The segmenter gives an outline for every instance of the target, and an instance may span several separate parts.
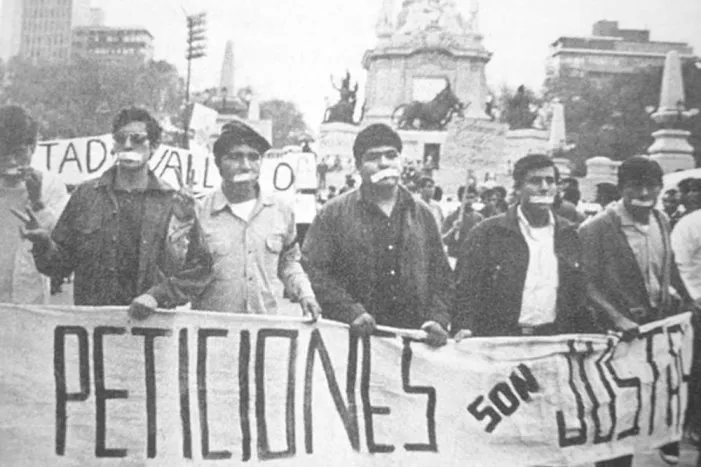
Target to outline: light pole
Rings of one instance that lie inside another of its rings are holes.
[[[190,117],[189,106],[192,65],[192,60],[206,56],[206,39],[207,17],[206,12],[186,16],[188,33],[186,54],[187,64],[186,92],[185,101],[185,106],[186,112],[184,126],[184,144],[185,148],[189,148],[189,123]]]

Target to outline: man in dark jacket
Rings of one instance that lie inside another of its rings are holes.
[[[515,162],[513,174],[515,188],[520,192],[520,201],[507,212],[484,221],[474,228],[463,243],[456,268],[456,294],[453,330],[457,331],[456,338],[470,336],[514,336],[547,335],[588,330],[583,309],[585,287],[581,264],[581,246],[574,226],[565,219],[553,214],[552,206],[557,189],[557,177],[552,159],[543,154],[531,154]]]
[[[401,169],[400,155],[402,144],[398,134],[385,124],[373,124],[358,133],[353,149],[357,167],[362,179],[360,188],[329,201],[316,216],[308,232],[303,248],[303,262],[325,317],[348,323],[356,335],[369,335],[377,324],[405,328],[423,328],[428,334],[428,342],[434,346],[446,343],[450,308],[451,274],[436,222],[427,206],[415,200],[409,191],[399,184]]]
[[[98,178],[81,184],[72,195],[51,236],[31,219],[24,228],[24,235],[32,241],[36,268],[45,275],[66,277],[75,271],[74,300],[76,305],[104,306],[108,305],[129,306],[131,316],[144,318],[159,306],[168,308],[186,303],[201,292],[210,279],[212,261],[204,242],[200,226],[195,216],[194,199],[159,180],[148,168],[148,160],[159,145],[161,130],[158,124],[147,111],[130,107],[120,112],[113,123],[115,165]]]

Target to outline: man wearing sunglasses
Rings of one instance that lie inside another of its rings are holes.
[[[18,230],[31,215],[47,229],[53,227],[68,200],[68,196],[65,186],[58,178],[51,173],[40,171],[30,166],[37,141],[37,123],[23,108],[16,106],[0,107],[0,203],[3,207],[0,211],[0,236],[2,243],[0,250],[0,302],[23,304],[48,304],[49,292],[48,280],[36,270],[33,264],[30,241],[17,235]]]
[[[437,223],[427,205],[414,199],[410,192],[400,185],[402,143],[398,134],[387,125],[373,124],[362,130],[354,142],[353,151],[362,182],[359,188],[327,202],[312,223],[303,246],[303,261],[326,316],[349,324],[352,333],[362,336],[371,334],[377,325],[407,328],[423,328],[427,333],[427,343],[437,346],[445,344],[448,334],[450,302],[452,287],[451,270],[444,252]]]
[[[118,114],[113,123],[115,165],[98,178],[81,184],[72,195],[51,236],[44,230],[28,221],[23,233],[34,243],[33,251],[36,266],[43,274],[66,276],[74,272],[74,299],[76,305],[107,306],[129,306],[130,316],[143,319],[159,307],[169,308],[186,303],[199,294],[210,278],[211,258],[203,242],[201,230],[195,214],[194,199],[157,178],[148,168],[148,160],[160,144],[161,128],[146,110],[128,107]]]
[[[308,279],[302,268],[293,207],[282,202],[270,194],[261,193],[258,181],[260,173],[262,156],[270,147],[269,143],[253,129],[239,121],[227,124],[213,147],[215,162],[222,179],[221,185],[204,199],[199,207],[199,216],[214,262],[214,278],[193,304],[194,309],[260,314],[278,314],[278,296],[282,296],[281,290],[275,290],[275,278],[280,279],[293,300],[299,302],[304,315],[317,319],[321,312]]]
[[[584,309],[585,285],[581,262],[581,245],[574,225],[553,213],[553,204],[557,190],[557,173],[551,158],[543,154],[531,154],[520,159],[514,164],[513,175],[515,188],[520,195],[520,201],[506,212],[486,220],[476,226],[462,244],[456,267],[456,307],[453,324],[457,340],[472,335],[483,337],[551,335],[570,332],[581,332],[586,330]]]

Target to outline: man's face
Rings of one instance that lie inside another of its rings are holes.
[[[248,184],[257,182],[260,174],[262,155],[255,149],[247,144],[233,145],[221,158],[219,169],[222,179],[225,183],[240,184]]]
[[[118,164],[121,169],[132,170],[140,170],[147,164],[153,152],[147,131],[147,126],[145,122],[133,121],[120,128],[113,136],[114,142],[113,150]]]
[[[621,194],[624,205],[629,212],[633,214],[637,213],[642,214],[647,213],[652,210],[662,189],[662,185],[659,181],[651,180],[632,180],[624,182],[621,188]]]
[[[701,208],[701,182],[690,184],[688,191],[682,194],[681,201],[687,211],[693,211]]]
[[[435,184],[431,182],[427,182],[421,190],[421,195],[423,199],[431,199],[433,196],[435,192]]]
[[[666,193],[663,198],[662,201],[665,211],[669,214],[674,213],[679,205],[679,201],[676,193]]]
[[[479,199],[477,195],[473,193],[466,193],[463,200],[464,205],[469,207],[471,208],[478,200]]]
[[[521,203],[524,208],[547,210],[551,208],[558,189],[555,177],[555,171],[553,167],[545,167],[527,171],[519,190],[521,198],[520,199]]]
[[[34,152],[34,146],[25,144],[15,145],[11,146],[0,140],[0,177],[11,179],[18,179],[22,177],[22,170],[30,165],[33,152]]]
[[[380,146],[368,150],[361,156],[358,169],[364,184],[381,187],[381,186],[390,187],[398,186],[401,173],[401,160],[400,155],[396,148],[389,146]]]

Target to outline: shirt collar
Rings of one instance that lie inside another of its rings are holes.
[[[543,228],[547,228],[554,231],[555,224],[555,220],[551,209],[548,210],[548,225],[541,227],[533,227],[529,222],[522,210],[522,206],[519,204],[516,209],[518,220],[519,225],[529,231],[533,229]]]
[[[397,190],[397,199],[395,207],[399,209],[406,209],[413,206],[416,202],[416,201],[409,191],[401,185],[398,185]],[[368,188],[365,184],[361,184],[359,191],[359,195],[361,202],[367,205],[375,204],[368,200]]]
[[[148,172],[148,179],[146,189],[146,191],[175,191],[175,189],[165,182],[160,179],[149,169]],[[109,188],[113,190],[115,189],[115,183],[117,170],[116,166],[109,169],[102,175],[98,181],[98,186]]]
[[[616,204],[612,207],[619,218],[622,226],[636,226],[637,224],[626,208],[624,204],[623,199],[616,201]]]
[[[224,194],[221,184],[220,186],[216,188],[213,194],[211,206],[211,213],[214,214],[227,208],[231,204]],[[275,204],[275,197],[268,195],[260,195],[260,188],[258,188],[259,192],[258,200],[259,200],[261,205],[266,206],[270,206]]]

